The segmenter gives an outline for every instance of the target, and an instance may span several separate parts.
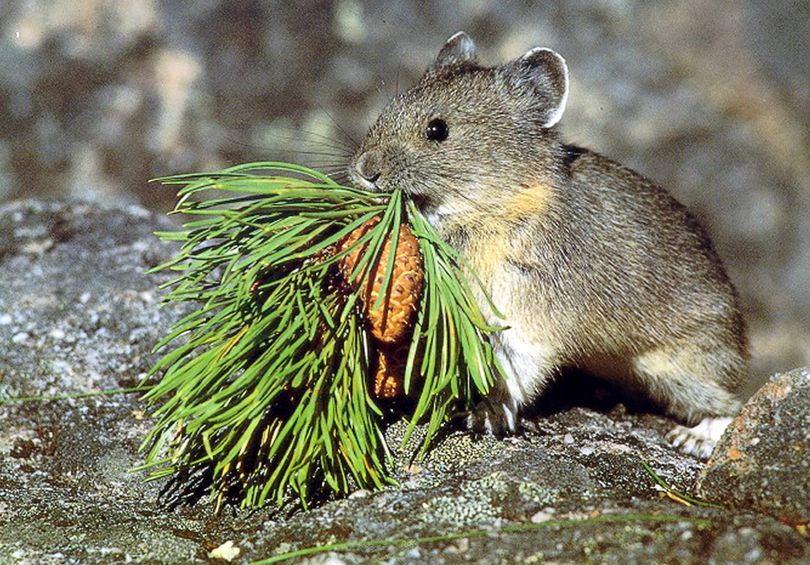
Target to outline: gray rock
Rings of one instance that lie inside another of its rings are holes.
[[[235,561],[243,563],[317,545],[338,544],[311,557],[317,563],[331,556],[349,563],[383,560],[390,563],[604,562],[609,563],[806,563],[810,557],[810,543],[793,528],[751,507],[734,510],[684,505],[662,494],[641,463],[648,462],[659,476],[681,492],[691,492],[703,464],[672,450],[663,437],[673,423],[655,415],[629,412],[620,405],[600,412],[580,406],[556,408],[537,418],[524,435],[500,441],[453,431],[440,441],[422,463],[412,461],[413,445],[398,451],[405,424],[392,424],[386,437],[396,456],[394,470],[400,484],[375,493],[358,492],[345,500],[328,500],[306,511],[290,507],[243,511],[227,507],[218,517],[205,497],[192,506],[169,508],[157,498],[164,483],[142,483],[143,475],[129,471],[141,459],[136,449],[151,424],[141,400],[130,394],[56,401],[0,404],[0,563],[116,563],[120,562],[191,563],[210,561],[209,553],[229,541],[241,551]],[[150,232],[170,225],[140,208],[115,209],[89,205],[24,201],[0,206],[0,281],[0,393],[3,397],[88,392],[134,385],[154,360],[149,349],[182,312],[172,307],[159,308],[156,286],[167,279],[162,275],[146,275],[144,270],[168,258],[174,249],[157,241]]]
[[[810,369],[804,368],[775,376],[752,397],[733,421],[718,444],[708,465],[701,473],[699,487],[707,498],[738,507],[753,508],[791,524],[807,524],[810,520]]]

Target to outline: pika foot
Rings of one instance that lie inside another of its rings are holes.
[[[693,427],[678,426],[669,432],[666,437],[670,443],[684,453],[694,456],[704,461],[709,459],[717,443],[732,419],[731,417],[704,418],[699,424]]]
[[[498,403],[482,401],[467,415],[466,422],[467,428],[476,434],[487,435],[492,435],[500,438],[514,434],[519,424],[519,420],[517,414],[517,408],[513,407],[506,403]]]

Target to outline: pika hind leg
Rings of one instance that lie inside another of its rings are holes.
[[[519,426],[519,409],[533,400],[543,389],[551,376],[554,365],[555,353],[551,347],[523,340],[515,328],[510,328],[493,337],[493,349],[504,371],[503,379],[496,382],[486,399],[478,404],[468,417],[467,426],[476,433],[488,433],[498,436],[503,436],[515,432]]]
[[[702,458],[707,459],[734,414],[739,411],[741,405],[733,390],[738,385],[745,370],[745,364],[741,356],[732,351],[718,350],[707,352],[688,345],[681,348],[663,348],[642,354],[633,360],[634,371],[652,399],[663,407],[667,413],[692,427],[678,426],[666,437],[677,447],[683,451]]]
[[[734,393],[745,367],[741,359],[732,352],[721,351],[710,352],[688,345],[683,347],[672,347],[656,349],[637,356],[632,362],[634,372],[645,388],[652,400],[660,404],[668,414],[691,426],[696,424],[705,417],[734,415],[741,406]]]

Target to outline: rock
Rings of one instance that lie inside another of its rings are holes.
[[[19,201],[0,206],[0,317],[0,398],[88,393],[135,386],[154,361],[150,348],[182,311],[174,307],[160,308],[158,285],[168,279],[163,275],[146,275],[148,269],[168,259],[175,249],[157,240],[152,231],[174,227],[141,207],[107,208],[96,205]],[[193,561],[202,551],[199,540],[210,510],[171,515],[154,503],[160,485],[143,483],[143,475],[130,470],[141,461],[137,449],[150,424],[143,416],[143,406],[133,394],[116,396],[0,405],[0,563],[38,563],[58,553],[75,562],[102,563],[127,560],[180,563]],[[227,539],[227,532],[211,532],[212,544],[215,538]]]
[[[742,508],[752,508],[790,524],[807,524],[810,520],[810,369],[804,368],[775,376],[752,397],[733,421],[718,444],[707,466],[701,473],[698,487],[707,499]]]
[[[0,403],[0,563],[108,563],[112,562],[203,563],[216,556],[244,563],[314,546],[334,544],[311,556],[314,562],[460,563],[539,562],[806,563],[810,557],[810,542],[795,529],[754,508],[724,509],[685,505],[663,495],[642,461],[679,492],[691,493],[704,464],[672,449],[663,438],[673,422],[606,403],[598,410],[560,402],[532,421],[525,434],[502,441],[449,431],[420,462],[413,459],[414,444],[398,449],[406,427],[399,421],[386,430],[399,486],[337,500],[326,500],[306,511],[293,507],[245,511],[228,507],[219,516],[205,497],[190,506],[168,507],[158,495],[165,482],[143,483],[143,474],[130,471],[142,459],[137,448],[152,423],[136,395],[121,394],[45,402]],[[165,274],[147,275],[145,270],[169,258],[174,249],[150,234],[171,224],[141,209],[24,201],[0,206],[0,246],[0,398],[100,391],[134,385],[155,360],[150,348],[183,312],[174,307],[160,308],[157,285],[167,280]]]

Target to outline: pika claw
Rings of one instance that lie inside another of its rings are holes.
[[[467,415],[467,428],[477,435],[486,435],[501,438],[512,435],[516,432],[518,421],[516,411],[506,404],[494,404],[485,402],[481,402]]]
[[[677,426],[666,435],[667,440],[680,451],[703,460],[708,460],[721,436],[732,420],[732,417],[718,417],[714,418],[706,418],[694,427]]]

